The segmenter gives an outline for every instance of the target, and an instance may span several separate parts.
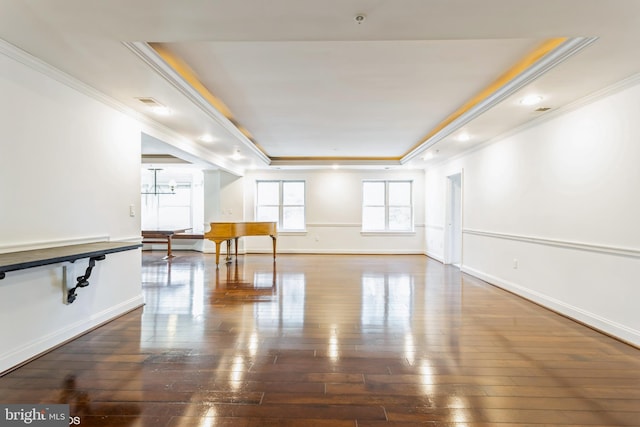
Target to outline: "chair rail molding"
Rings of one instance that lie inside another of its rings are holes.
[[[622,256],[636,258],[640,258],[640,249],[632,248],[620,247],[581,242],[553,239],[531,236],[514,234],[502,233],[464,228],[462,234],[523,242],[527,243],[571,249],[604,254]]]

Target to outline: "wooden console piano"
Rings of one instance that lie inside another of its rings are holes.
[[[232,240],[234,240],[235,246],[235,255],[237,261],[238,249],[238,238],[244,236],[271,236],[273,244],[273,257],[275,262],[276,254],[277,222],[212,222],[210,225],[210,230],[204,234],[204,238],[213,241],[216,245],[216,267],[219,263],[221,242],[227,242],[227,261],[231,260],[230,251],[230,245]]]

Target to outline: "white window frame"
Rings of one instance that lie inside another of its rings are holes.
[[[148,184],[144,185],[145,181],[144,177],[140,177],[143,184],[141,194],[141,228],[146,229],[171,228],[181,228],[190,229],[197,233],[203,231],[194,224],[201,222],[200,218],[195,217],[194,205],[198,200],[202,200],[203,194],[195,195],[196,190],[202,192],[202,185],[197,183],[192,173],[190,177],[186,176],[184,170],[168,168],[161,177],[153,182],[158,188],[153,188]],[[188,214],[181,223],[169,224],[166,223],[166,216],[161,214],[165,208],[187,208]],[[188,189],[189,197],[188,203],[176,203],[174,192],[179,189],[181,190]],[[141,168],[141,174],[148,173],[148,168]],[[157,190],[158,194],[150,193]]]
[[[413,180],[409,179],[388,180],[378,179],[362,180],[362,222],[361,233],[411,233],[415,232],[414,203],[414,189]],[[372,207],[376,206],[378,207],[381,205],[364,205],[364,187],[366,183],[384,183],[384,201],[385,223],[384,229],[364,229],[364,213],[367,206]],[[410,210],[410,223],[409,228],[400,230],[392,229],[389,228],[389,212],[390,208],[395,206],[402,207],[408,207]],[[410,186],[410,200],[409,205],[395,205],[391,206],[389,202],[389,183],[408,183]]]
[[[257,180],[256,183],[255,207],[254,218],[258,218],[258,211],[260,206],[269,207],[276,207],[276,205],[258,205],[258,189],[260,183],[278,183],[278,213],[278,217],[277,226],[279,231],[290,232],[306,232],[306,197],[307,193],[306,188],[306,180],[294,179],[296,180]],[[302,183],[304,190],[303,205],[284,205],[284,195],[283,188],[285,183]],[[284,211],[286,207],[301,207],[303,210],[303,228],[287,229],[283,228],[284,218]]]

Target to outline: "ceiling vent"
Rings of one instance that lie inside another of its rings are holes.
[[[163,106],[163,105],[154,99],[150,97],[137,97],[136,99],[148,106],[151,107],[159,106]]]

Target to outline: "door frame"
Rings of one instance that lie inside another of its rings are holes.
[[[461,170],[448,174],[445,179],[446,187],[444,245],[444,255],[443,253],[444,264],[452,264],[461,267],[463,264],[463,200],[464,176],[462,168]],[[456,183],[459,188],[456,190]]]

